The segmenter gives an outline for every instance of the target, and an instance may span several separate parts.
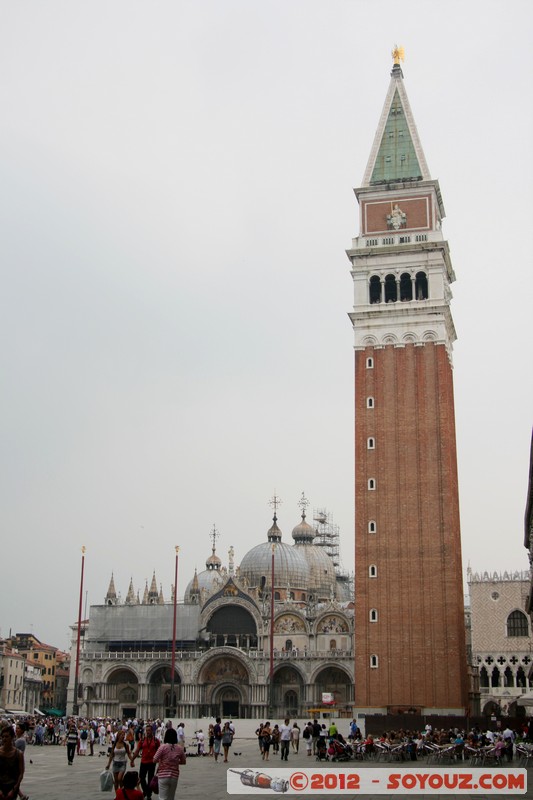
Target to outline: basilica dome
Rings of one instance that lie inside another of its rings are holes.
[[[274,544],[274,582],[276,587],[307,590],[309,581],[309,568],[306,560],[297,549],[280,541],[282,534],[277,524],[277,518],[274,516],[274,522],[268,533],[268,541],[256,546],[246,553],[240,564],[239,573],[240,578],[246,580],[249,587],[260,589],[271,586],[272,561],[272,548]]]
[[[306,516],[304,510],[301,522],[293,529],[292,534],[295,543],[293,548],[305,559],[309,570],[309,580],[308,589],[310,593],[315,595],[317,600],[335,598],[337,594],[337,585],[335,567],[333,561],[323,546],[313,544],[316,532],[306,521]]]
[[[212,553],[206,560],[206,568],[198,574],[196,570],[194,576],[187,586],[184,595],[184,603],[191,603],[198,602],[203,589],[209,595],[221,588],[224,582],[224,577],[221,573],[221,559],[215,554],[215,547],[213,543]]]

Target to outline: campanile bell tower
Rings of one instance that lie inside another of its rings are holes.
[[[450,308],[454,275],[448,244],[441,229],[445,212],[438,180],[431,179],[406,92],[397,49],[389,88],[361,187],[354,190],[359,204],[359,233],[348,252],[354,285],[353,323],[355,356],[355,583],[356,589],[355,634],[355,705],[358,711],[377,712],[464,713],[467,703],[467,675],[453,387],[452,348],[456,336]]]

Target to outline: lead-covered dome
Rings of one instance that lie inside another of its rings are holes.
[[[293,528],[292,536],[296,544],[302,543],[305,544],[312,544],[316,534],[315,530],[306,521],[306,517],[305,512],[302,512],[301,522]]]
[[[211,554],[206,560],[206,569],[199,573],[195,572],[194,576],[187,586],[184,595],[184,603],[198,602],[200,595],[203,589],[209,595],[221,588],[224,582],[224,578],[220,571],[222,563],[220,558],[216,555],[214,543]]]
[[[316,532],[306,521],[305,511],[303,511],[301,521],[292,531],[292,535],[295,542],[294,549],[298,551],[306,561],[309,571],[309,582],[308,587],[309,593],[315,595],[317,599],[329,599],[337,596],[337,585],[335,567],[333,561],[322,546],[313,544]]]
[[[306,559],[292,546],[285,544],[281,541],[281,531],[277,525],[277,519],[275,515],[273,524],[268,533],[268,541],[258,545],[245,554],[240,564],[239,573],[240,578],[245,578],[250,588],[258,588],[269,587],[271,583],[272,563],[272,548],[274,544],[274,579],[275,587],[308,590],[309,570]]]

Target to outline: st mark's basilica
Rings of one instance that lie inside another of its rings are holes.
[[[79,665],[78,712],[85,717],[130,717],[155,718],[170,715],[189,719],[210,716],[262,718],[266,715],[300,717],[316,714],[327,697],[337,717],[352,715],[354,672],[353,643],[353,588],[347,575],[341,571],[338,555],[338,536],[326,513],[321,511],[310,526],[306,518],[307,499],[301,497],[302,519],[292,530],[292,545],[279,527],[276,512],[265,540],[248,551],[237,566],[230,547],[227,567],[216,552],[216,528],[211,534],[212,546],[203,571],[195,571],[186,588],[183,601],[174,605],[173,586],[167,600],[154,575],[141,598],[131,581],[125,600],[119,598],[112,578],[103,604],[92,606],[84,630]],[[171,678],[174,607],[176,611],[174,687]],[[270,657],[270,639],[274,646],[272,663]],[[74,702],[74,688],[71,682],[70,697]],[[72,649],[76,647],[76,629]]]

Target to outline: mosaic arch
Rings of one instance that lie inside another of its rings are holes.
[[[338,615],[334,614],[329,614],[318,621],[316,629],[317,633],[334,634],[345,634],[349,633],[349,627],[347,621]]]
[[[209,658],[200,669],[197,680],[201,699],[201,712],[203,716],[245,718],[250,716],[249,699],[250,674],[245,664],[230,652]]]
[[[296,615],[290,614],[284,614],[276,619],[275,618],[274,627],[274,633],[278,634],[299,633],[304,633],[306,629],[304,621]]]
[[[199,677],[199,682],[212,684],[227,681],[239,684],[249,684],[249,674],[245,665],[238,659],[229,655],[221,655],[210,659],[205,663],[200,672]]]

